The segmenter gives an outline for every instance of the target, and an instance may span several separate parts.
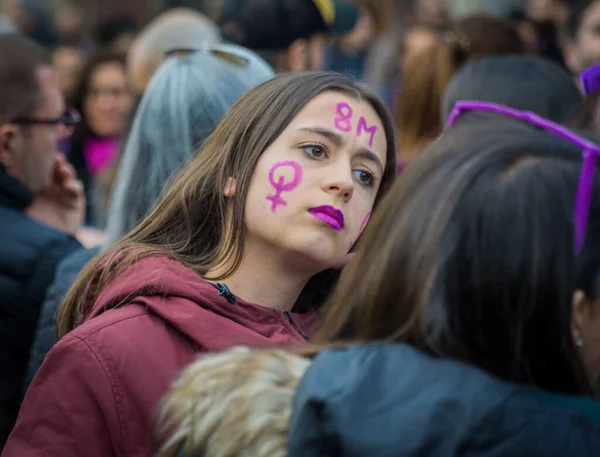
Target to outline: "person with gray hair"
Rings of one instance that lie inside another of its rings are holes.
[[[551,61],[538,57],[522,55],[508,55],[489,57],[474,61],[464,66],[452,79],[445,90],[441,104],[442,125],[444,124],[456,102],[463,100],[484,101],[503,105],[520,110],[531,111],[540,116],[561,124],[571,124],[579,114],[583,98],[571,75],[559,65]]]
[[[152,79],[139,105],[120,160],[114,191],[108,214],[108,239],[107,246],[77,251],[60,264],[42,309],[36,336],[31,355],[25,390],[39,368],[46,354],[56,342],[55,327],[55,315],[68,290],[85,264],[102,250],[116,241],[132,228],[151,210],[171,176],[194,156],[205,139],[211,134],[227,111],[241,95],[249,89],[272,77],[274,73],[267,63],[250,50],[234,45],[218,45],[202,49],[174,49]]]
[[[140,219],[147,214],[157,200],[165,183],[173,172],[185,164],[214,129],[224,114],[243,92],[274,75],[272,69],[253,52],[235,45],[220,45],[204,51],[179,50],[180,54],[188,54],[168,58],[152,80],[147,91],[153,94],[143,97],[135,117],[119,168],[116,185],[109,211],[107,229],[108,243],[112,244],[137,224]]]
[[[213,46],[222,42],[222,38],[218,27],[212,20],[201,13],[189,8],[177,7],[166,11],[158,16],[152,21],[138,34],[127,55],[127,63],[129,78],[135,94],[141,97],[153,75],[162,63],[165,52],[174,47],[185,48],[183,47]]]

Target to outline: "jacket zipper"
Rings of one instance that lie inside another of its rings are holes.
[[[218,290],[218,294],[226,299],[230,304],[234,304],[236,301],[236,297],[229,289],[225,284],[220,283],[216,283],[212,285]],[[310,342],[312,341],[300,328],[291,317],[288,311],[282,313],[285,318],[293,329],[302,337],[305,341]]]
[[[231,292],[225,284],[219,283],[217,283],[213,285],[217,288],[219,295],[224,297],[230,304],[234,304],[236,301],[236,297]]]
[[[288,311],[285,312],[283,312],[284,316],[288,322],[289,322],[293,329],[297,331],[298,333],[305,341],[310,342],[312,341],[300,328],[291,317]]]

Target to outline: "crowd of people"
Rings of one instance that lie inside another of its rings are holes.
[[[591,457],[600,455],[600,175],[595,175],[600,153],[600,0],[530,0],[465,2],[458,0],[220,0],[204,11],[183,7],[168,9],[146,25],[118,16],[91,33],[83,28],[85,10],[69,4],[52,13],[36,0],[9,0],[0,12],[0,449],[2,457],[250,457],[363,456]]]

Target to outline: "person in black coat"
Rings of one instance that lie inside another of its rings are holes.
[[[65,115],[65,104],[51,66],[50,58],[43,49],[27,38],[17,35],[0,36],[0,157],[0,450],[16,420],[20,404],[21,388],[40,311],[49,284],[53,281],[56,266],[63,257],[82,247],[74,237],[84,218],[85,204],[82,184],[76,180],[74,170],[57,152],[58,141],[69,135],[69,126],[76,121],[76,117]]]

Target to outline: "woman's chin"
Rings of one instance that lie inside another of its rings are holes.
[[[294,244],[294,248],[292,249],[299,259],[304,258],[304,263],[311,264],[314,271],[321,271],[336,266],[344,257],[348,251],[341,240],[335,240],[334,238],[320,235],[315,237],[309,237],[306,239],[297,239]]]

